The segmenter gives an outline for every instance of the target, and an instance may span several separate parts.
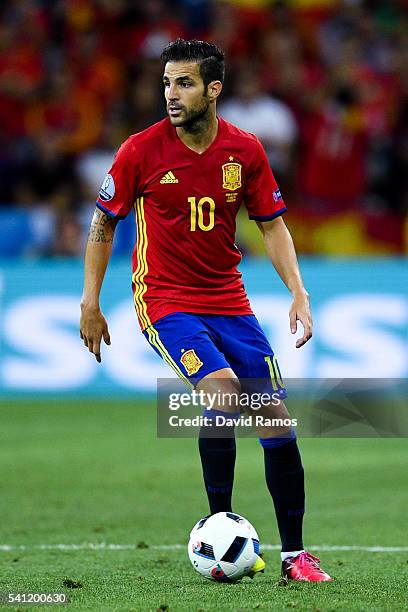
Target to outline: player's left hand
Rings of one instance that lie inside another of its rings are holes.
[[[303,336],[296,341],[296,348],[300,348],[312,337],[313,323],[310,307],[309,296],[306,291],[294,295],[293,302],[289,313],[291,334],[295,334],[297,331],[297,321],[300,321],[304,330]]]

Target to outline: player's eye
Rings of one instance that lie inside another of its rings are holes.
[[[184,88],[189,87],[191,86],[191,82],[187,81],[185,81],[181,83],[181,86]]]

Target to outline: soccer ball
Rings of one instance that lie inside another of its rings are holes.
[[[220,582],[233,582],[251,573],[251,569],[257,561],[260,549],[259,538],[254,528],[248,520],[237,514],[230,512],[220,512],[211,516],[202,518],[192,529],[188,546],[188,555],[193,566],[203,577]]]

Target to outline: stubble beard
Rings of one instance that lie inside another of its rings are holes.
[[[182,128],[186,133],[197,134],[206,132],[209,127],[211,120],[210,109],[210,105],[207,99],[204,97],[204,103],[202,107],[198,109],[192,109],[188,111],[184,109],[186,117],[180,122],[176,120],[175,122],[171,121],[174,126]]]

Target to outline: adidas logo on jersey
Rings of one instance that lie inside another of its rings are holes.
[[[161,184],[172,184],[180,182],[178,180],[171,171],[165,174],[160,181]]]

